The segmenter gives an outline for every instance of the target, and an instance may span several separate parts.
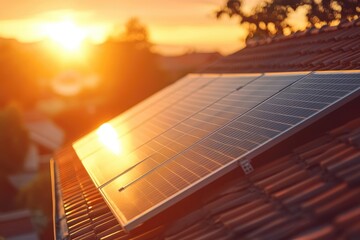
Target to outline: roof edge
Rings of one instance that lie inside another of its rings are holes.
[[[68,237],[69,236],[68,231],[68,227],[67,227],[65,215],[63,207],[63,201],[61,192],[58,185],[59,183],[59,175],[57,171],[56,163],[54,158],[53,157],[50,161],[51,184],[52,196],[52,200],[53,222],[54,239],[64,239]]]

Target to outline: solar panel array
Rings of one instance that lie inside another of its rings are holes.
[[[187,196],[198,189],[240,165],[247,171],[251,171],[251,157],[261,152],[340,105],[359,95],[360,81],[360,72],[343,72],[339,73],[319,72],[314,73],[302,72],[303,73],[235,75],[190,75],[181,80],[111,121],[77,142],[73,146],[83,164],[123,226],[129,230]]]

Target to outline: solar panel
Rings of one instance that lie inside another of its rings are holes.
[[[143,107],[141,109],[138,113],[125,117],[120,116],[109,122],[109,123],[115,130],[117,136],[122,136],[137,128],[145,128],[141,125],[145,123],[148,125],[152,124],[152,127],[146,127],[146,129],[141,129],[137,130],[139,135],[146,135],[142,138],[145,142],[147,138],[151,138],[151,136],[161,132],[161,128],[166,128],[165,124],[168,122],[163,118],[175,117],[174,115],[180,112],[173,111],[171,114],[168,109],[174,106],[177,106],[177,102],[182,102],[184,99],[193,98],[194,93],[201,89],[209,83],[219,77],[219,75],[212,74],[202,75],[195,75],[193,74],[181,80],[181,83],[166,89],[169,91],[157,98],[156,104],[146,103],[149,101],[144,101]],[[76,142],[74,146],[81,160],[82,159],[91,154],[102,146],[98,144],[98,135],[95,131],[86,137]],[[138,143],[141,137],[137,137],[136,143]],[[89,145],[91,145],[95,148],[90,148]],[[158,115],[162,115],[162,120]],[[167,110],[167,114],[163,112]]]
[[[171,91],[169,95],[161,96],[149,103],[143,103],[144,108],[126,117],[120,117],[104,126],[104,131],[110,140],[107,147],[101,143],[101,137],[97,132],[93,133],[90,145],[79,142],[74,147],[85,167],[124,228],[130,230],[205,185],[240,165],[246,173],[252,171],[251,159],[255,156],[334,109],[360,94],[360,72],[316,72],[314,73],[298,73],[251,75],[218,75],[211,78],[199,75],[190,83],[199,81],[198,88],[187,88],[188,83]],[[183,90],[192,91],[171,104],[163,105],[163,101],[169,101],[172,95],[177,96]],[[157,109],[157,104],[164,106],[154,114],[150,111],[143,113],[146,108]],[[131,126],[128,130],[119,130],[126,125]],[[119,150],[119,145],[125,145],[125,150]],[[112,150],[111,142],[116,143]],[[88,147],[96,149],[89,151]]]
[[[170,106],[166,109],[126,135],[121,137],[122,142],[130,142],[132,138],[136,138],[137,142],[125,147],[128,150],[122,152],[121,156],[106,148],[103,148],[91,155],[86,157],[83,161],[85,167],[91,175],[97,186],[101,186],[112,180],[139,163],[143,165],[155,166],[165,160],[172,157],[201,139],[205,136],[240,114],[249,109],[302,76],[300,74],[292,77],[267,74],[263,76],[257,75],[240,76],[234,75],[223,76],[216,79],[184,99],[175,106]],[[166,129],[161,129],[155,133],[153,138],[144,140],[135,137],[149,129],[154,129],[156,124],[152,124],[153,122],[160,124],[164,122],[167,124]],[[174,118],[167,117],[175,112],[184,114],[179,114]]]
[[[237,89],[242,87],[251,81],[260,76],[259,74],[245,75],[239,78],[235,75],[229,75],[222,78],[219,82],[219,75],[213,78],[209,81],[209,77],[205,76],[199,77],[196,81],[200,82],[205,81],[207,83],[200,88],[196,89],[190,94],[183,98],[175,104],[169,105],[154,115],[149,116],[146,121],[133,127],[126,132],[116,129],[123,128],[123,124],[109,128],[114,129],[117,141],[117,145],[121,145],[121,153],[115,152],[108,148],[98,148],[102,146],[96,137],[93,142],[96,150],[87,155],[83,153],[90,144],[88,143],[84,150],[75,148],[75,149],[82,160],[84,165],[92,176],[96,184],[99,186],[104,184],[122,172],[148,157],[155,152],[154,149],[157,149],[161,143],[167,139],[175,139],[181,135],[181,126],[175,129],[174,127],[187,120],[193,115],[217,101]],[[172,96],[185,91],[182,89],[172,94]],[[167,98],[159,103],[170,102]],[[160,134],[164,137],[159,138]]]

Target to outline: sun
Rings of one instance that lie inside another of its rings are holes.
[[[78,25],[71,19],[66,19],[61,21],[55,22],[51,22],[43,24],[42,29],[43,34],[61,47],[65,50],[71,52],[78,51],[81,47],[82,44],[87,36],[83,28]]]

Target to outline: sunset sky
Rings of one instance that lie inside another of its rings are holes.
[[[217,20],[214,16],[214,11],[223,4],[224,0],[181,0],[176,1],[162,0],[147,1],[143,0],[108,0],[104,1],[92,0],[64,0],[60,1],[48,0],[0,0],[0,37],[13,38],[27,42],[40,40],[46,38],[57,38],[56,34],[60,35],[65,33],[54,32],[54,28],[68,28],[67,21],[77,24],[73,32],[77,34],[78,39],[86,38],[98,43],[104,40],[117,26],[121,30],[125,22],[132,17],[137,17],[149,30],[151,42],[155,44],[158,51],[168,54],[181,53],[190,49],[200,51],[219,51],[225,54],[232,52],[242,47],[241,38],[245,36],[243,29],[239,27],[238,20],[225,17],[221,20]]]

